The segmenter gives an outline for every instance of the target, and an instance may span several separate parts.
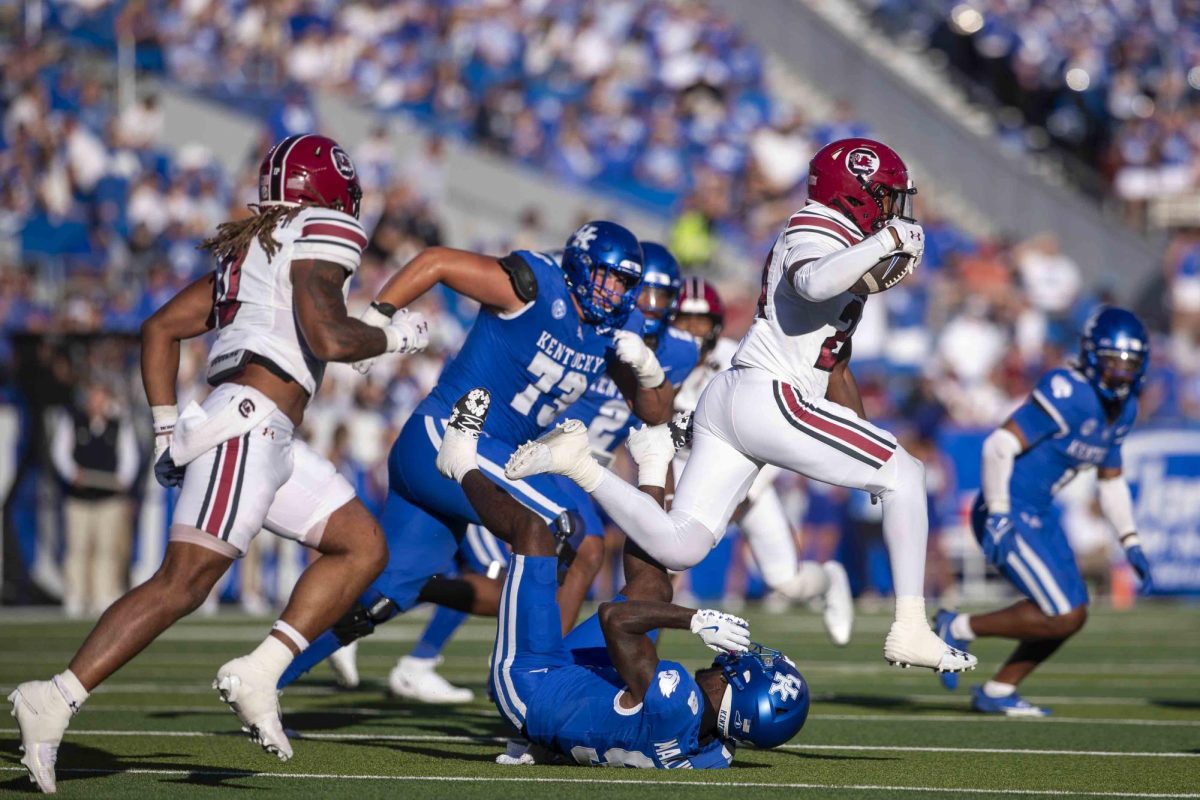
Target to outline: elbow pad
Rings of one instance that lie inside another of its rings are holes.
[[[501,267],[509,277],[512,286],[517,297],[524,303],[529,303],[535,300],[538,294],[538,286],[535,274],[529,264],[514,252],[497,260]]]

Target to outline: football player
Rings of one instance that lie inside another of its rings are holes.
[[[659,588],[626,587],[637,597],[657,593],[666,599],[634,599],[601,605],[598,615],[614,677],[609,669],[577,665],[562,635],[555,599],[555,540],[545,523],[482,473],[475,451],[488,414],[490,396],[477,388],[459,400],[445,432],[437,461],[438,470],[458,482],[488,529],[509,538],[512,548],[488,679],[501,715],[532,743],[580,764],[653,768],[724,768],[731,764],[735,741],[771,748],[789,740],[805,722],[809,704],[807,686],[792,662],[779,653],[750,643],[746,621],[714,610],[695,611],[672,604],[666,572],[642,577],[635,568],[630,581],[657,580]],[[665,628],[690,630],[719,654],[712,666],[690,675],[681,664],[659,659],[651,632]],[[650,468],[657,476],[644,479],[660,498],[672,452],[669,443],[655,465],[639,462],[640,482]],[[586,427],[572,419],[562,425],[586,434]]]
[[[1135,315],[1122,308],[1100,308],[1085,325],[1077,364],[1044,374],[1026,403],[985,440],[982,453],[982,490],[973,507],[970,523],[987,559],[1027,598],[1005,609],[982,615],[966,615],[940,609],[933,622],[946,641],[963,650],[977,637],[995,636],[1019,640],[1015,651],[989,682],[971,688],[971,707],[977,711],[1015,716],[1047,716],[1051,710],[1028,703],[1016,691],[1021,682],[1086,623],[1088,594],[1068,541],[1051,510],[1052,496],[1081,471],[1096,468],[1100,508],[1119,536],[1128,560],[1139,576],[1143,594],[1153,589],[1151,571],[1136,532],[1130,489],[1122,474],[1121,445],[1137,417],[1137,402],[1151,355],[1147,331]],[[957,687],[956,675],[943,675],[942,682],[949,690]]]
[[[823,602],[823,622],[832,641],[840,647],[849,643],[854,619],[854,606],[847,573],[838,561],[819,562],[798,560],[794,532],[773,483],[781,470],[773,465],[765,465],[758,474],[733,518],[745,536],[753,556],[768,587],[797,602],[806,602],[820,598]],[[725,307],[716,287],[702,278],[693,276],[684,279],[678,313],[673,324],[702,341],[700,362],[676,393],[674,405],[678,412],[692,416],[703,391],[716,375],[730,368],[738,342],[720,335],[724,324]],[[689,453],[688,447],[680,447],[674,462],[674,475],[681,475]]]
[[[677,309],[681,280],[679,265],[666,247],[653,241],[641,241],[644,265],[637,305],[644,316],[643,339],[661,367],[666,378],[677,390],[696,364],[699,356],[699,342],[692,336],[669,326]],[[423,702],[468,702],[473,695],[468,688],[453,686],[434,671],[440,660],[440,651],[466,617],[448,608],[438,607],[411,654],[401,657],[389,676],[389,688],[396,695]],[[564,413],[587,424],[594,454],[606,466],[638,421],[617,385],[606,375],[600,375],[583,396]],[[582,602],[600,566],[603,551],[598,538],[579,547],[558,595],[564,634],[574,628]],[[486,529],[472,530],[470,526],[462,552],[476,576],[487,573],[490,562],[495,563],[496,549],[503,547]],[[584,534],[590,537],[603,537],[604,525],[590,498],[586,498],[577,510]]]
[[[881,142],[857,138],[836,141],[820,149],[810,162],[808,203],[791,217],[766,259],[757,316],[733,358],[734,368],[721,373],[706,388],[695,411],[692,449],[668,513],[592,459],[585,432],[561,425],[510,463],[505,476],[511,480],[545,472],[567,475],[594,496],[609,516],[653,558],[671,569],[686,569],[701,561],[723,534],[733,514],[764,464],[773,464],[827,483],[868,491],[882,502],[884,531],[896,587],[896,615],[884,645],[884,656],[891,664],[954,672],[974,667],[977,659],[947,645],[930,630],[922,595],[928,526],[923,465],[899,445],[893,435],[865,421],[858,391],[848,367],[852,337],[866,298],[849,290],[880,262],[902,255],[913,269],[923,253],[923,231],[906,213],[906,202],[915,191],[902,158]]]
[[[155,425],[156,474],[163,485],[181,486],[164,561],[152,578],[110,605],[65,671],[46,681],[23,682],[9,697],[21,731],[25,766],[42,791],[55,792],[55,753],[70,719],[96,687],[178,620],[197,608],[261,529],[301,542],[323,554],[306,569],[270,635],[250,654],[222,665],[213,684],[257,743],[286,761],[293,754],[280,722],[275,683],[296,654],[338,618],[387,563],[386,544],[375,521],[331,463],[294,437],[308,402],[319,387],[327,361],[353,362],[390,352],[415,353],[429,341],[426,323],[416,314],[394,316],[386,326],[373,326],[347,316],[345,298],[367,239],[357,219],[361,192],[352,162],[333,139],[312,134],[288,137],[271,148],[259,168],[259,203],[249,219],[225,223],[202,246],[216,258],[216,270],[185,288],[145,322],[142,328],[142,374]],[[216,330],[206,379],[215,388],[203,403],[176,412],[176,386],[181,342]]]
[[[610,221],[584,223],[568,240],[559,262],[546,253],[520,251],[498,258],[441,247],[425,249],[387,281],[363,319],[383,327],[438,282],[483,305],[458,355],[447,363],[433,391],[418,405],[389,454],[389,495],[381,520],[392,556],[386,569],[335,628],[320,637],[287,671],[280,685],[286,685],[342,646],[371,632],[378,624],[416,605],[429,578],[451,571],[456,550],[468,525],[480,521],[460,488],[437,473],[434,462],[453,403],[470,388],[484,385],[496,399],[494,431],[480,442],[481,465],[498,476],[517,444],[549,427],[603,373],[612,379],[636,416],[653,425],[667,421],[671,413],[672,386],[640,335],[644,321],[636,306],[643,269],[642,246],[630,231]],[[553,475],[504,483],[508,490],[547,522],[589,501],[576,487]]]

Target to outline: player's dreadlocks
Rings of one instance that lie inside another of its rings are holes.
[[[269,259],[279,250],[280,243],[272,236],[279,223],[288,224],[306,206],[315,204],[304,200],[299,205],[281,204],[265,206],[257,204],[251,204],[254,215],[246,219],[225,222],[220,224],[215,235],[201,242],[197,249],[210,251],[218,261],[237,260],[244,256],[255,237]]]

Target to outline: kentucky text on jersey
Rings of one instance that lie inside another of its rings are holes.
[[[606,364],[603,357],[577,351],[569,346],[564,344],[557,339],[548,331],[543,331],[537,340],[536,347],[557,362],[570,369],[582,371],[588,374],[595,374]]]

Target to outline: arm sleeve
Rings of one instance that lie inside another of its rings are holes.
[[[810,301],[819,302],[830,299],[848,290],[857,280],[880,260],[894,250],[886,248],[879,236],[874,235],[853,246],[823,255],[793,270],[792,265],[809,258],[813,258],[811,244],[799,245],[789,250],[787,258],[787,273],[792,285],[801,296]]]
[[[71,482],[79,469],[73,458],[73,451],[75,446],[74,433],[74,426],[70,415],[64,412],[60,414],[55,428],[55,432],[51,447],[51,460],[55,468],[64,481]]]
[[[327,261],[340,265],[353,275],[360,263],[362,252],[369,243],[364,230],[353,217],[327,209],[320,209],[302,219],[300,236],[293,242],[293,258]]]
[[[982,454],[982,490],[985,503],[989,514],[1006,514],[1010,512],[1009,484],[1012,474],[1014,462],[1021,451],[1020,441],[1013,433],[1004,428],[998,428],[984,442]]]
[[[1137,530],[1135,521],[1131,494],[1128,484],[1123,476],[1118,476],[1114,478],[1099,480],[1097,484],[1099,503],[1102,513],[1114,528],[1118,536],[1124,536]]]

